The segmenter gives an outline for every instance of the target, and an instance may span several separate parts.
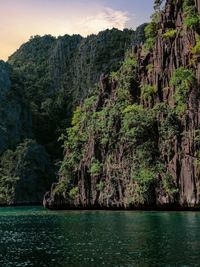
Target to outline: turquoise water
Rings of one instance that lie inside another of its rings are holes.
[[[16,208],[0,208],[0,267],[32,266],[39,267],[43,266],[54,267],[97,267],[106,266],[110,267],[157,266],[200,266],[200,213],[196,212],[133,212],[87,211],[52,212],[39,207],[20,207]]]

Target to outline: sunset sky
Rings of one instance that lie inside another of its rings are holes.
[[[78,33],[84,36],[86,36],[92,33],[97,33],[102,30],[115,27],[121,29],[125,27],[134,29],[141,24],[148,21],[152,12],[153,0],[0,0],[0,59],[7,60],[7,57],[13,53],[21,44],[29,40],[30,36],[37,35],[51,34],[55,36],[67,34],[74,34]]]

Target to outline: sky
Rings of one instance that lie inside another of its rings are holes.
[[[83,37],[94,33],[95,34],[102,30],[109,29],[114,27],[119,29],[128,28],[134,29],[141,24],[145,22],[148,22],[153,11],[153,4],[154,0],[0,0],[0,59],[5,60],[20,47],[20,45],[29,40],[31,36],[49,34],[56,36],[67,34],[81,34]]]

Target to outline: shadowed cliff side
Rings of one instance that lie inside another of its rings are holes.
[[[24,90],[23,85],[20,79],[8,64],[7,64],[0,60],[0,205],[13,204],[22,203],[20,204],[35,203],[41,203],[43,195],[50,185],[53,180],[52,177],[52,169],[49,156],[43,147],[29,138],[33,138],[31,114],[29,104],[24,94]]]

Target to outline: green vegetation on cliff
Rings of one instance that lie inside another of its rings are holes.
[[[194,0],[183,0],[183,5],[184,19],[184,23],[187,27],[195,29],[199,28],[200,20],[200,16],[197,11],[197,9],[194,4]]]
[[[186,21],[191,21],[191,16],[199,16],[199,7],[197,1],[189,1],[167,0],[164,9],[161,5],[166,1],[155,1],[155,13],[150,24],[145,27],[146,41],[143,46],[138,46],[130,52],[126,54],[126,58],[118,71],[112,71],[110,75],[102,75],[99,84],[90,95],[78,106],[73,115],[72,126],[68,128],[61,138],[64,142],[64,158],[60,170],[60,179],[45,196],[44,203],[47,207],[53,208],[62,207],[89,207],[118,208],[167,206],[199,207],[200,200],[199,169],[199,84],[198,25],[186,25]],[[195,13],[190,12],[192,7]]]
[[[56,167],[52,168],[54,161],[58,162],[58,158],[62,156],[62,150],[61,146],[58,142],[58,138],[61,134],[66,126],[71,124],[71,120],[72,112],[77,103],[86,97],[95,85],[102,73],[114,72],[121,66],[127,49],[134,45],[142,42],[144,38],[144,29],[145,25],[141,25],[136,31],[126,29],[122,31],[116,29],[108,30],[101,32],[97,35],[93,35],[83,38],[80,35],[66,36],[56,38],[50,35],[42,36],[34,36],[26,43],[19,48],[9,59],[8,64],[0,61],[0,115],[1,119],[0,124],[0,204],[41,202],[43,195],[52,182],[53,178],[55,179],[55,171]],[[95,160],[90,172],[94,174],[99,170]],[[75,195],[76,190],[72,188],[69,194],[72,199]]]
[[[91,188],[89,183],[85,189],[88,198],[93,198],[96,190],[100,193],[98,201],[98,205],[104,205],[109,194],[111,199],[116,198],[120,191],[124,191],[123,196],[123,201],[120,205],[127,207],[154,203],[155,197],[154,185],[157,183],[164,194],[173,197],[177,192],[177,187],[173,178],[166,170],[161,154],[168,146],[172,136],[179,133],[178,123],[174,124],[178,119],[175,111],[164,105],[156,105],[152,108],[144,108],[140,103],[139,93],[140,89],[138,83],[133,83],[137,78],[137,62],[131,53],[125,60],[119,71],[115,74],[115,78],[102,77],[99,89],[99,94],[94,94],[85,100],[83,104],[77,108],[74,114],[71,128],[67,129],[66,135],[63,135],[65,152],[65,156],[60,170],[60,174],[63,178],[57,185],[54,190],[61,195],[69,194],[73,188],[77,188],[78,184],[78,177],[84,177],[85,182],[92,180],[95,186]],[[152,94],[156,92],[153,86],[145,85],[141,89],[141,95],[146,102]],[[162,121],[157,120],[159,114],[166,114]],[[60,191],[63,179],[67,180],[67,184]],[[76,197],[83,193],[79,186]]]
[[[166,0],[166,7],[162,8],[163,1],[155,0],[155,12],[150,23],[139,27],[136,32],[127,29],[120,31],[116,29],[108,30],[83,38],[77,35],[54,38],[50,35],[34,37],[9,58],[10,65],[0,62],[0,115],[3,119],[0,123],[0,203],[19,203],[40,200],[54,173],[52,162],[58,163],[62,153],[61,142],[63,142],[64,156],[59,172],[59,180],[45,196],[46,206],[87,207],[130,208],[134,207],[177,204],[192,206],[200,204],[199,169],[200,154],[199,141],[199,27],[199,7],[196,1],[188,0],[181,1],[175,0]]]
[[[8,150],[0,156],[0,204],[27,203],[37,203],[41,202],[44,193],[46,189],[50,186],[53,181],[50,159],[47,153],[43,147],[32,140],[27,139],[20,143],[15,150]]]
[[[62,156],[61,146],[57,141],[64,128],[70,124],[73,109],[82,99],[86,97],[98,81],[101,74],[116,71],[120,66],[124,58],[126,50],[133,44],[140,44],[144,39],[144,24],[135,31],[126,29],[122,31],[116,29],[108,30],[101,32],[97,35],[93,35],[83,38],[80,35],[66,36],[55,38],[49,35],[41,37],[37,36],[33,37],[11,56],[8,61],[10,63],[21,78],[25,91],[25,95],[31,105],[31,110],[33,121],[33,131],[37,141],[46,147],[47,150],[54,159]]]
[[[193,70],[184,68],[185,67],[181,67],[177,69],[176,69],[170,81],[170,85],[175,87],[176,89],[174,96],[174,99],[176,103],[176,108],[179,113],[183,113],[186,110],[187,106],[187,100],[189,93],[190,90],[195,81],[195,76],[193,72]]]

